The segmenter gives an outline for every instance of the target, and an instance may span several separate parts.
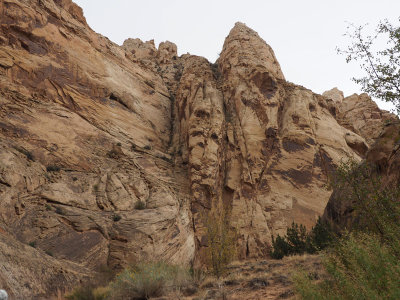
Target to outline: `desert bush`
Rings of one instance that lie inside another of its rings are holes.
[[[46,171],[49,172],[58,172],[62,169],[58,166],[54,165],[50,165],[46,167]]]
[[[305,274],[299,274],[295,276],[296,288],[298,292],[303,299],[400,299],[400,260],[390,247],[382,243],[379,235],[363,233],[358,232],[349,234],[337,241],[339,242],[325,255],[324,265],[329,277],[319,283],[313,283],[309,277]]]
[[[159,297],[174,289],[179,290],[190,281],[190,275],[188,271],[183,268],[162,262],[149,262],[147,263],[140,263],[125,269],[121,272],[109,286],[110,292],[110,299],[148,299],[151,297]]]
[[[114,277],[115,275],[114,271],[106,265],[100,265],[96,270],[96,275],[89,280],[91,281],[86,282],[82,285],[76,288],[71,292],[64,296],[66,299],[77,300],[100,300],[109,299],[110,290],[108,285]]]
[[[116,222],[120,221],[121,220],[121,216],[117,214],[114,214],[113,217],[113,221]]]
[[[230,224],[229,216],[225,209],[221,208],[222,209],[214,209],[209,212],[205,218],[206,230],[206,234],[208,242],[207,251],[207,260],[208,266],[212,271],[213,274],[218,278],[224,274],[228,265],[234,258],[236,254],[236,246],[235,248],[236,235]]]
[[[134,208],[138,210],[142,210],[146,208],[146,203],[143,201],[139,199],[139,200],[136,201]]]
[[[65,211],[60,207],[56,207],[55,212],[60,215],[65,215]]]
[[[395,249],[400,249],[399,239],[400,225],[400,187],[383,181],[376,171],[376,167],[369,165],[366,163],[359,164],[353,160],[349,160],[338,167],[331,184],[334,188],[339,201],[348,203],[352,210],[352,218],[351,229],[354,230],[379,235],[382,240],[385,244],[390,245]]]
[[[329,223],[323,221],[320,216],[308,236],[307,247],[307,252],[311,254],[324,249],[330,245],[334,241],[336,237]]]
[[[383,181],[377,174],[376,169],[364,163],[360,165],[353,161],[349,161],[340,165],[332,182],[336,190],[336,195],[339,201],[344,201],[353,206],[352,216],[351,233],[344,232],[326,252],[324,263],[328,278],[319,283],[314,283],[304,274],[297,275],[295,279],[298,293],[305,299],[400,299],[400,239],[399,235],[400,229],[400,187]]]

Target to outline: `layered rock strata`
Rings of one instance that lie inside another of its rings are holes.
[[[116,270],[136,261],[152,259],[184,264],[202,264],[207,241],[204,230],[204,216],[215,203],[224,203],[238,237],[237,244],[239,259],[268,256],[272,235],[281,234],[292,221],[311,226],[323,211],[330,194],[325,188],[328,173],[344,156],[360,160],[370,145],[368,123],[373,114],[365,114],[363,124],[351,127],[344,123],[355,116],[340,103],[286,81],[272,49],[253,30],[238,22],[227,36],[219,59],[213,65],[204,58],[187,54],[178,57],[176,44],[164,41],[157,49],[153,43],[129,39],[121,47],[92,31],[86,22],[81,9],[69,0],[1,0],[0,5],[0,250],[1,267],[0,285],[7,288],[13,297],[27,299],[61,293],[91,276],[104,265]],[[379,118],[384,119],[386,113],[380,112]]]

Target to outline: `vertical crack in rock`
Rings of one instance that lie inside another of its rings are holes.
[[[324,210],[330,194],[324,187],[327,174],[345,157],[368,157],[368,149],[379,136],[379,129],[385,121],[394,121],[394,116],[381,110],[364,94],[345,97],[335,89],[322,96],[286,81],[273,50],[251,29],[241,23],[236,23],[226,39],[219,59],[212,65],[204,58],[188,54],[178,57],[176,44],[164,41],[156,48],[153,41],[143,42],[138,39],[128,39],[120,47],[89,28],[80,8],[70,0],[2,0],[0,7],[0,261],[14,276],[13,281],[0,277],[0,283],[9,290],[12,297],[20,299],[45,298],[59,289],[69,289],[86,279],[103,265],[118,269],[130,263],[150,259],[186,264],[202,265],[207,244],[203,215],[216,203],[222,203],[230,212],[232,226],[236,229],[239,258],[267,257],[272,235],[282,234],[292,221],[311,227]],[[381,162],[381,168],[398,169],[398,151]],[[376,153],[378,159],[390,152],[387,148]]]

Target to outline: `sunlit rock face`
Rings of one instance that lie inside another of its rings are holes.
[[[355,94],[345,98],[343,100],[338,106],[338,110],[337,119],[340,124],[361,136],[365,139],[369,146],[371,146],[379,136],[382,131],[383,127],[387,124],[397,120],[396,115],[384,110],[380,110],[377,104],[366,94],[364,93],[359,95]]]
[[[81,9],[70,0],[2,0],[0,4],[0,198],[0,286],[8,291],[11,298],[47,297],[62,292],[91,277],[103,266],[119,269],[130,263],[151,259],[183,264],[202,264],[207,243],[204,228],[204,216],[215,203],[224,203],[238,236],[237,244],[239,259],[268,256],[272,235],[281,234],[292,221],[311,226],[324,209],[330,194],[325,188],[328,173],[344,156],[361,160],[371,143],[367,124],[379,113],[382,120],[387,114],[376,108],[364,114],[364,123],[350,126],[357,116],[345,107],[353,100],[336,101],[286,81],[273,51],[255,32],[241,23],[236,24],[226,39],[219,59],[213,64],[201,57],[187,54],[178,57],[176,45],[170,42],[161,43],[157,48],[154,43],[129,38],[121,47],[91,30],[86,22]],[[378,126],[370,132],[377,136]]]

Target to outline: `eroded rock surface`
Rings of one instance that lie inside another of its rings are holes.
[[[381,133],[385,125],[397,120],[396,116],[388,111],[380,110],[377,105],[367,94],[364,93],[359,95],[355,94],[345,98],[343,100],[338,107],[337,121],[346,128],[361,136],[365,139],[369,146],[371,146]]]
[[[186,176],[182,170],[175,170],[169,150],[171,135],[171,95],[161,76],[143,64],[135,63],[125,50],[92,31],[87,25],[80,8],[70,1],[40,1],[6,0],[0,2],[0,221],[2,239],[11,244],[8,248],[0,246],[3,267],[0,285],[7,288],[16,298],[25,299],[35,296],[32,289],[23,287],[34,274],[40,274],[36,265],[43,261],[43,273],[33,283],[38,294],[57,293],[56,285],[63,292],[103,265],[115,268],[143,259],[160,259],[187,264],[193,259],[195,251],[194,236],[191,226],[190,198]],[[19,264],[8,255],[13,252],[28,256]],[[57,284],[49,284],[53,276],[60,276]]]
[[[207,242],[204,232],[204,215],[215,203],[224,202],[238,236],[238,258],[267,257],[272,235],[283,233],[293,220],[311,227],[323,211],[330,194],[325,188],[328,173],[344,156],[360,160],[370,144],[367,140],[374,129],[366,129],[375,115],[365,113],[362,125],[347,126],[357,116],[342,103],[287,82],[272,49],[253,30],[238,22],[226,39],[220,58],[213,64],[201,57],[186,54],[178,57],[176,44],[164,42],[157,47],[153,43],[130,38],[121,47],[91,30],[87,25],[81,9],[69,0],[1,0],[0,6],[0,256],[4,262],[0,282],[14,297],[25,298],[62,292],[88,277],[103,265],[116,269],[141,260],[165,260],[181,264],[202,263]],[[26,285],[41,264],[41,275],[34,279],[37,296]],[[384,119],[385,112],[370,108]]]

